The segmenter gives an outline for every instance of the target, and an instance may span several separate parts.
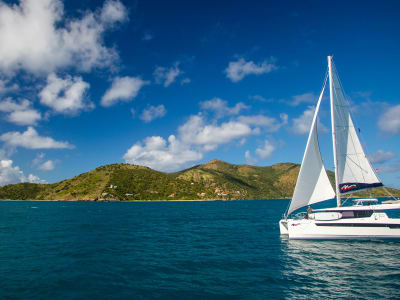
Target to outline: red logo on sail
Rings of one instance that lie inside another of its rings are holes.
[[[357,185],[355,184],[351,184],[353,185],[343,185],[345,186],[341,187],[341,191],[344,192],[346,192],[357,188]]]

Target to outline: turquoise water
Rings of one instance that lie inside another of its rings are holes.
[[[280,237],[277,223],[287,205],[287,200],[262,200],[262,201],[118,203],[50,202],[0,202],[0,299],[199,299],[275,299],[400,298],[400,243],[393,241],[289,241]]]

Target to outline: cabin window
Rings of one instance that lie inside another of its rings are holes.
[[[360,210],[358,211],[353,211],[355,219],[356,218],[365,218],[370,217],[373,213],[373,211],[371,210]]]
[[[352,211],[342,211],[341,214],[342,214],[342,218],[354,218],[354,212]]]

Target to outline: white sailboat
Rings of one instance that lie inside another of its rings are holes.
[[[352,206],[342,206],[341,196],[369,188],[383,186],[365,154],[359,139],[350,114],[350,109],[341,85],[331,56],[328,56],[328,71],[315,111],[303,159],[292,199],[289,205],[287,212],[279,223],[281,235],[288,235],[289,239],[343,239],[366,238],[400,238],[400,219],[389,218],[386,211],[400,208],[400,201],[393,201],[379,204],[377,199],[356,199]],[[331,185],[322,160],[318,142],[317,120],[328,77],[329,81],[333,152],[335,168],[335,192]],[[294,218],[288,218],[296,210],[320,202],[336,198],[337,202],[337,207],[322,209],[310,210]]]

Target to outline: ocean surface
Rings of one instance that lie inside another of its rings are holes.
[[[278,221],[288,205],[287,200],[260,200],[252,201],[103,203],[93,202],[42,202],[0,201],[0,299],[336,299],[340,298],[367,299],[400,299],[400,242],[392,241],[289,241],[279,236]]]

